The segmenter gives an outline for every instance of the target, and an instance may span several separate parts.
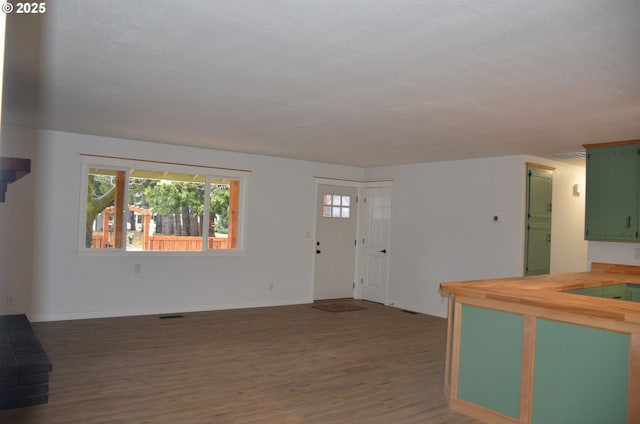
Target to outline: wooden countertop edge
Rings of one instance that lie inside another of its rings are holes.
[[[594,269],[616,269],[612,272],[587,272],[543,275],[544,276],[516,277],[468,281],[446,282],[440,285],[442,292],[458,296],[502,302],[529,307],[536,307],[602,318],[615,321],[624,322],[640,325],[640,303],[613,299],[601,298],[562,292],[568,290],[580,288],[604,286],[622,283],[640,283],[640,267],[632,267],[631,273],[622,273],[620,268],[603,268],[598,265]]]
[[[629,275],[640,275],[640,266],[625,265],[619,264],[614,264],[597,262],[593,262],[591,272],[610,273],[622,274]]]

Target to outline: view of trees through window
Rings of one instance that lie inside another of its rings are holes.
[[[112,169],[90,168],[88,172],[88,187],[86,213],[85,246],[92,249],[117,248],[132,251],[204,251],[203,240],[208,240],[206,249],[227,249],[236,247],[239,180],[208,177],[201,175],[139,170],[124,171]],[[123,217],[118,211],[126,210]]]

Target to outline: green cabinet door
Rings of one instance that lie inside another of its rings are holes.
[[[640,183],[640,146],[636,144],[591,148],[587,150],[586,173],[585,239],[597,241],[638,241],[638,230]]]
[[[531,275],[548,274],[550,270],[551,232],[552,202],[552,171],[529,166],[527,170],[526,210],[526,218],[524,275]]]
[[[630,335],[542,319],[538,319],[536,329],[536,346],[535,351],[531,424],[626,424],[632,422],[627,420],[627,408]]]
[[[568,293],[578,294],[595,297],[605,297],[605,288],[603,287],[587,287],[589,288],[584,288],[569,290],[565,291]]]
[[[640,302],[640,284],[630,284],[629,283],[627,291],[628,299],[629,300],[636,302]]]
[[[628,289],[627,288],[627,284],[616,284],[612,285],[603,287],[603,297],[613,299],[629,300],[627,293]]]
[[[457,398],[516,419],[519,417],[520,388],[524,326],[524,316],[516,314],[463,305],[460,317],[461,321],[458,384]]]

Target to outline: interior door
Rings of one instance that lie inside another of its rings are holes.
[[[391,204],[390,187],[365,187],[363,222],[365,226],[362,242],[364,246],[362,266],[361,294],[363,299],[385,304],[387,303],[389,248],[389,237],[391,213]]]
[[[314,299],[352,298],[354,293],[355,263],[357,219],[357,188],[319,184],[318,186],[315,252]]]
[[[548,274],[550,270],[551,232],[552,200],[552,170],[544,169],[529,166],[527,172],[527,222],[525,240],[526,244],[525,251],[525,266],[524,275]]]

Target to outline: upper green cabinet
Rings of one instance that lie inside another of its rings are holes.
[[[610,145],[587,146],[586,179],[585,236],[585,240],[640,242],[638,233],[640,217],[640,140],[632,142],[614,143]]]

